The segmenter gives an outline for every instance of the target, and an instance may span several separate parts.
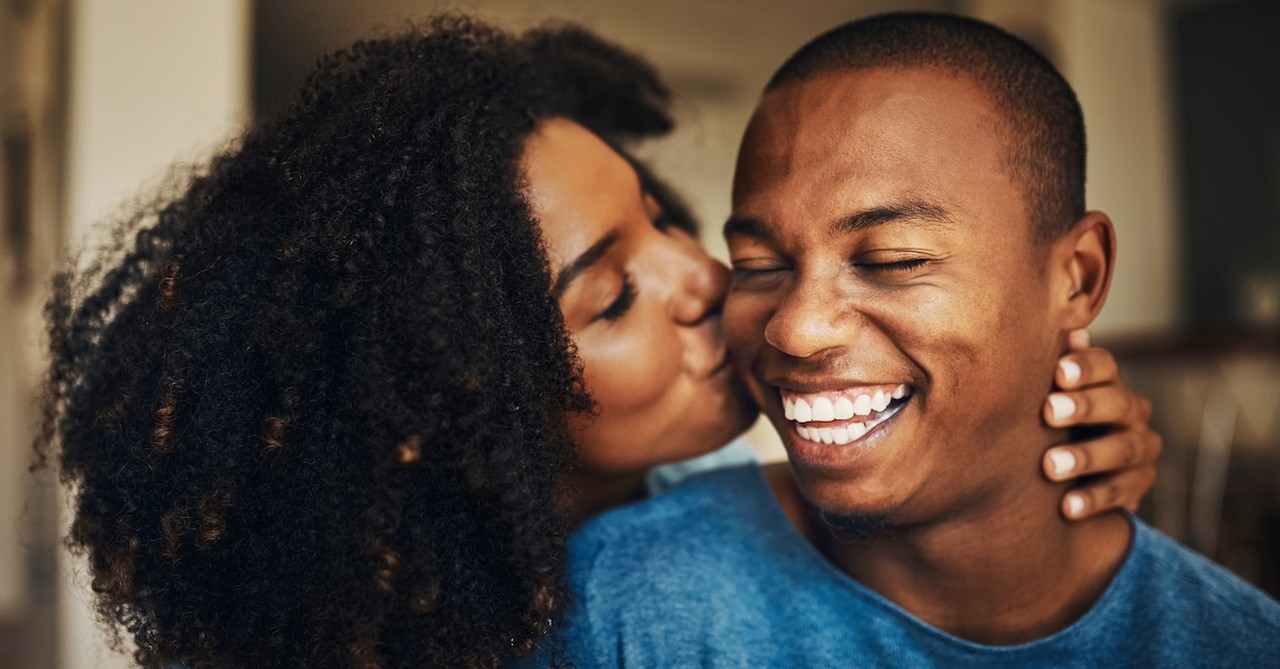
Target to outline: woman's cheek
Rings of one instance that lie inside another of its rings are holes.
[[[679,375],[682,353],[671,335],[654,323],[644,322],[637,318],[635,322],[625,324],[620,322],[592,343],[590,352],[580,347],[579,352],[583,360],[588,389],[601,408],[601,418],[606,419],[612,413],[631,413],[659,403],[659,399]]]

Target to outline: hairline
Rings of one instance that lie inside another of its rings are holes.
[[[762,95],[766,96],[776,91],[809,83],[817,79],[830,78],[877,70],[898,71],[922,70],[965,77],[979,88],[998,118],[1001,126],[995,131],[1003,146],[1000,155],[1000,170],[1020,193],[1025,212],[1030,241],[1038,247],[1047,245],[1065,236],[1070,226],[1047,226],[1038,221],[1041,211],[1034,203],[1032,175],[1018,175],[1018,131],[1014,129],[1018,106],[999,94],[996,86],[972,69],[937,58],[914,58],[909,55],[884,62],[852,65],[840,64],[826,64],[811,67],[778,80],[776,76],[767,83]]]

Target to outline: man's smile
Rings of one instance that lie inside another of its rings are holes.
[[[904,384],[876,384],[851,386],[818,392],[803,393],[779,387],[778,391],[785,419],[800,438],[814,443],[844,445],[858,441],[896,414],[910,399],[913,393],[911,386]]]

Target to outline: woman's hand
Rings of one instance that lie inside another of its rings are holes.
[[[1054,377],[1060,391],[1050,395],[1044,406],[1044,420],[1052,427],[1102,426],[1113,428],[1102,436],[1049,449],[1042,460],[1045,474],[1051,481],[1067,481],[1089,476],[1090,480],[1069,491],[1063,498],[1062,512],[1068,520],[1082,520],[1119,507],[1134,512],[1152,487],[1155,477],[1155,462],[1162,449],[1162,438],[1147,425],[1152,411],[1150,401],[1122,384],[1114,357],[1104,349],[1090,347],[1088,333],[1081,330],[1070,333],[1070,351],[1061,358]]]

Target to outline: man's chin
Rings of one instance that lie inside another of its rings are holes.
[[[849,542],[860,542],[869,541],[873,539],[888,527],[888,513],[857,512],[853,513],[837,512],[821,509],[816,509],[816,515],[824,525],[837,540]]]
[[[896,513],[904,501],[899,499],[883,499],[873,494],[852,494],[847,485],[842,486],[832,481],[805,481],[803,476],[797,476],[798,488],[813,517],[820,521],[836,538],[854,541],[867,540],[889,528],[895,520]]]

